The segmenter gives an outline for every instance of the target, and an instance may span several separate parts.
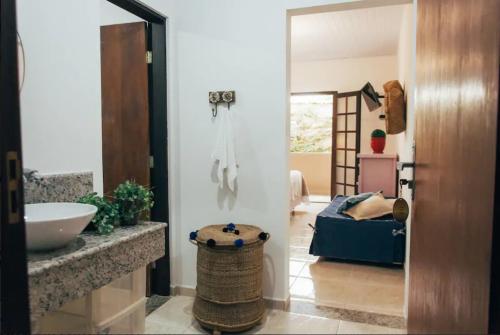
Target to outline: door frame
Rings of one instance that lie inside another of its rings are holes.
[[[22,157],[18,71],[16,7],[16,0],[0,0],[0,7],[0,69],[0,209],[1,267],[1,333],[30,333],[30,316],[27,265],[27,256],[25,234],[23,182],[22,171]]]
[[[151,220],[169,223],[168,171],[168,160],[167,107],[167,52],[166,48],[167,40],[167,17],[138,0],[106,0],[109,2],[139,17],[148,23],[148,46],[153,55],[153,61],[148,67],[148,79],[150,122],[150,151],[154,163],[150,171],[151,188],[155,191],[155,203],[151,211]],[[151,274],[151,293],[166,296],[170,295],[170,273],[169,250],[169,226],[165,230],[165,256],[156,261]]]

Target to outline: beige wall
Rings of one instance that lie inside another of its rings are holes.
[[[361,89],[367,81],[371,82],[374,87],[380,94],[384,94],[383,87],[384,83],[391,80],[399,79],[398,72],[398,59],[397,55],[390,55],[386,56],[342,59],[300,62],[292,62],[291,75],[291,88],[293,93],[303,92],[336,91],[340,92],[357,91]],[[378,111],[370,112],[362,99],[361,144],[361,153],[371,153],[370,142],[371,132],[377,128],[385,130],[385,121],[378,119]],[[396,136],[388,135],[385,153],[394,155],[397,151],[397,141]]]
[[[302,172],[306,181],[310,194],[319,195],[330,195],[331,167],[331,153],[290,153],[290,166],[291,170],[298,170]]]
[[[315,61],[301,62],[292,62],[291,77],[292,92],[307,92],[330,91],[345,92],[359,90],[369,80],[379,93],[383,94],[383,84],[390,80],[399,79],[398,72],[398,57],[394,55],[385,56]],[[330,154],[314,153],[291,153],[290,162],[291,169],[299,170],[303,172],[311,194],[330,195],[331,163]],[[379,113],[369,111],[366,105],[362,100],[361,111],[361,153],[371,153],[370,140],[372,131],[377,128],[385,130],[385,121],[378,119]],[[397,154],[397,136],[387,136],[385,154]]]

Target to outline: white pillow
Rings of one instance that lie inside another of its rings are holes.
[[[346,211],[344,211],[344,214],[349,215],[357,221],[371,219],[381,217],[385,215],[393,213],[393,207],[396,200],[394,199],[385,199],[382,193],[375,193],[375,194]]]

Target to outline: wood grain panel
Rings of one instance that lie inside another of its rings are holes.
[[[149,166],[150,147],[149,140],[148,72],[146,60],[147,42],[146,26],[144,22],[133,23],[105,26],[101,27],[101,67],[103,160],[104,193],[110,195],[117,185],[126,180],[133,180],[142,185],[150,185]]]
[[[491,238],[492,234],[498,102],[499,30],[500,0],[418,0],[416,104],[416,195],[411,232],[410,281],[408,332],[413,333],[486,333],[488,329],[488,313],[490,277]]]

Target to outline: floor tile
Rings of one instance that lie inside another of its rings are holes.
[[[291,260],[289,263],[289,275],[292,276],[298,276],[299,274],[302,270],[305,264],[305,262],[301,261],[295,261]]]
[[[404,317],[384,314],[379,314],[371,312],[365,312],[357,310],[342,308],[336,308],[329,306],[325,306],[319,305],[306,299],[296,299],[298,298],[290,300],[289,312],[294,313],[341,320],[362,323],[364,323],[392,328],[406,328],[406,322]]]
[[[176,296],[152,313],[146,318],[146,334],[179,334],[183,333],[192,326],[193,321],[192,314],[192,305],[195,298],[182,296]]]
[[[290,290],[290,294],[295,297],[314,299],[315,293],[313,280],[306,278],[297,278],[294,283],[291,287]]]
[[[265,323],[260,327],[248,333],[263,334],[334,334],[338,331],[339,321],[330,319],[310,316],[284,312],[282,311],[273,310],[268,313]]]
[[[314,222],[316,215],[328,205],[312,203],[308,205],[302,205],[297,207],[295,215],[291,217],[290,240],[290,259],[294,261],[301,261],[306,262],[301,271],[297,275],[294,268],[293,276],[299,277],[290,287],[291,296],[302,299],[308,298],[317,304],[336,308],[345,308],[374,313],[398,316],[403,316],[405,274],[403,269],[398,267],[388,267],[357,263],[341,262],[309,255],[309,246],[313,236],[313,230],[307,227],[309,222]]]
[[[345,334],[358,333],[395,333],[393,334],[403,333],[403,330],[369,325],[360,323],[344,321],[333,318],[286,312],[278,310],[268,310],[262,323],[249,331],[245,334],[336,334],[338,331]],[[210,332],[200,327],[196,320],[192,316],[192,305],[195,300],[191,297],[177,296],[172,298],[166,303],[146,318],[146,334],[206,334]]]
[[[352,322],[346,321],[340,321],[338,330],[338,334],[403,334],[407,333],[404,330],[378,326]]]

